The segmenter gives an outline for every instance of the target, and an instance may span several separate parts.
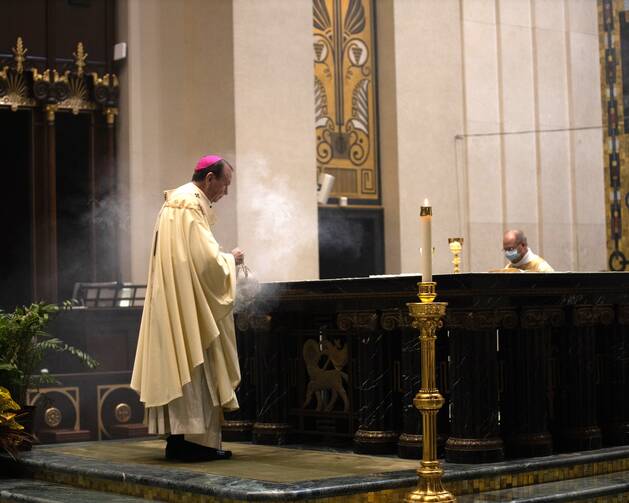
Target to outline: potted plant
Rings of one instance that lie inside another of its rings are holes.
[[[71,308],[71,301],[66,301],[60,306],[43,302],[34,303],[29,306],[22,306],[9,313],[0,312],[0,381],[8,390],[15,401],[23,407],[26,405],[26,393],[29,388],[36,388],[42,385],[57,383],[56,379],[45,371],[41,371],[41,363],[48,352],[66,352],[77,358],[90,368],[94,368],[98,363],[86,353],[72,346],[66,344],[58,338],[53,336],[46,331],[47,325],[53,316],[57,315],[60,311]]]
[[[5,388],[0,386],[0,451],[6,451],[14,460],[18,451],[22,446],[31,444],[34,437],[25,431],[23,426],[17,421],[21,415],[18,412],[20,407],[12,398],[9,391]]]

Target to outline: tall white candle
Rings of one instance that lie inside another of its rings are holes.
[[[420,211],[420,247],[422,282],[432,282],[432,255],[431,232],[432,209],[427,198],[424,201]]]

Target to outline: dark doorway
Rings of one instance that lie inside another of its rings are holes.
[[[56,185],[58,276],[58,301],[70,300],[75,282],[92,281],[94,276],[92,269],[92,239],[90,233],[92,218],[92,182],[90,174],[90,152],[92,143],[90,138],[91,116],[88,112],[75,115],[69,113],[58,113],[56,119]]]
[[[2,231],[2,245],[0,249],[0,308],[6,311],[12,310],[15,306],[30,303],[32,299],[32,213],[31,184],[32,112],[23,110],[14,112],[8,109],[0,109],[0,146],[3,189],[0,199],[0,213],[3,217]]]

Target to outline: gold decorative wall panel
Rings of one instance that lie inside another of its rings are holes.
[[[629,146],[627,134],[629,127],[629,55],[629,11],[624,0],[598,0],[599,42],[601,73],[601,88],[603,119],[605,178],[606,195],[605,202],[606,214],[608,265],[611,270],[625,271],[629,263],[629,167],[627,163]]]
[[[313,0],[313,8],[315,87],[315,121],[317,145],[317,170],[335,176],[335,182],[331,197],[345,196],[356,202],[380,202],[379,183],[376,90],[376,73],[374,15],[374,5],[371,0]]]

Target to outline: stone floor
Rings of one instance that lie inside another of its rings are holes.
[[[370,456],[341,452],[331,452],[224,442],[222,447],[232,451],[233,456],[231,460],[196,463],[173,462],[164,459],[164,441],[155,439],[136,442],[97,442],[78,445],[68,444],[50,447],[50,451],[86,458],[93,458],[120,463],[129,463],[167,467],[174,467],[211,474],[272,482],[296,482],[306,480],[319,480],[333,477],[367,475],[380,472],[411,470],[418,467],[418,461],[404,460],[397,457]]]

